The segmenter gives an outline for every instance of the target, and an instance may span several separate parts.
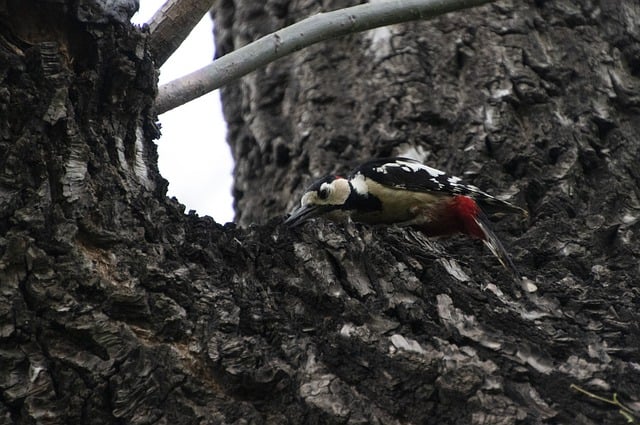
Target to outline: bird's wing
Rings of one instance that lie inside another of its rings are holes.
[[[419,192],[427,192],[470,196],[481,204],[488,205],[490,210],[516,212],[524,213],[522,209],[508,202],[500,200],[485,192],[475,186],[464,183],[461,178],[451,175],[423,164],[413,159],[397,157],[398,158],[386,158],[373,160],[363,164],[352,171],[352,175],[361,174],[385,186]]]
[[[444,172],[425,165],[418,161],[412,159],[399,157],[373,160],[363,164],[354,170],[353,174],[359,173],[381,184],[389,187],[421,192],[435,192],[466,195],[476,193],[490,196],[474,186],[464,184],[460,178],[448,175]]]

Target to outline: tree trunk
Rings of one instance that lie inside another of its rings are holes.
[[[441,359],[422,371],[432,377],[418,376],[400,397],[409,400],[393,417],[435,423],[486,421],[558,421],[602,422],[604,418],[588,409],[607,405],[590,403],[583,394],[568,390],[571,383],[588,387],[601,394],[623,393],[628,400],[639,400],[638,339],[638,218],[640,211],[638,162],[640,47],[639,7],[637,2],[532,2],[502,2],[430,21],[393,26],[315,45],[223,89],[223,99],[236,165],[235,191],[238,223],[257,223],[292,209],[305,185],[327,173],[344,173],[357,163],[372,157],[411,154],[495,193],[507,194],[531,213],[527,224],[509,217],[497,224],[498,233],[504,238],[523,273],[539,288],[528,302],[497,296],[493,283],[508,294],[510,286],[491,258],[469,240],[442,241],[446,254],[463,263],[470,282],[449,281],[436,261],[408,276],[373,254],[380,246],[367,238],[369,228],[355,231],[364,242],[362,262],[373,268],[360,279],[372,287],[347,294],[361,300],[375,294],[375,313],[400,322],[400,328],[375,334],[378,345],[395,347],[382,337],[397,333],[443,355],[454,343],[456,350],[473,352],[462,363],[450,364]],[[216,14],[217,49],[222,54],[310,14],[345,6],[345,1],[323,2],[323,10],[315,2],[274,2],[263,8],[250,1],[221,2]],[[352,362],[337,375],[379,408],[383,389],[369,383],[369,374],[383,374],[381,365],[356,355],[351,347],[339,362]],[[397,292],[413,294],[405,303],[383,296],[380,282],[389,282]],[[359,281],[348,272],[359,269],[339,254],[335,261],[344,274],[338,281]],[[349,334],[348,344],[375,345],[368,336]],[[330,237],[314,223],[303,232],[309,237]],[[416,277],[424,296],[402,287]],[[412,267],[413,259],[396,255],[403,272]],[[447,420],[436,415],[454,406],[456,411]],[[414,312],[415,323],[403,317],[408,304]],[[353,329],[371,332],[368,319]],[[611,419],[625,422],[611,406]],[[352,364],[367,364],[368,374]]]
[[[574,4],[570,2],[503,3],[430,21],[396,26],[313,46],[225,88],[225,106],[236,163],[238,223],[264,223],[249,227],[220,226],[210,219],[184,214],[184,207],[166,197],[166,183],[158,173],[154,138],[159,137],[154,115],[155,73],[144,33],[130,26],[128,2],[6,0],[0,4],[0,418],[7,423],[376,423],[455,424],[484,423],[625,423],[618,408],[569,389],[573,383],[609,399],[615,391],[636,418],[640,393],[638,286],[638,143],[639,5],[631,1]],[[407,229],[330,224],[322,220],[292,231],[278,221],[313,175],[345,170],[363,158],[411,152],[488,190],[510,194],[531,212],[528,224],[507,218],[495,225],[522,270],[537,286],[537,292],[516,299],[505,274],[481,245],[465,239],[431,241]],[[313,2],[225,1],[216,6],[219,52],[227,51],[319,10]],[[324,2],[328,9],[346,5],[342,2]]]

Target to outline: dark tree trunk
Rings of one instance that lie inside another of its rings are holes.
[[[209,219],[185,214],[182,206],[166,198],[166,184],[157,171],[153,106],[155,74],[144,34],[127,24],[132,10],[97,0],[39,1],[3,0],[0,9],[0,423],[385,423],[446,424],[493,423],[625,423],[617,408],[568,389],[573,383],[610,398],[614,392],[635,409],[640,395],[638,229],[639,32],[640,7],[633,1],[574,4],[570,2],[502,3],[432,21],[403,25],[320,44],[273,64],[225,89],[225,106],[237,167],[236,191],[239,223],[265,222],[248,228],[221,227]],[[532,296],[515,298],[505,273],[479,244],[462,239],[433,242],[405,229],[334,225],[323,221],[292,231],[267,218],[282,216],[311,176],[344,169],[364,158],[407,152],[428,152],[428,162],[457,173],[493,192],[510,193],[531,212],[530,223],[507,219],[495,225],[523,271],[539,288]],[[219,51],[226,51],[319,10],[313,2],[260,1],[221,1],[216,10]]]
[[[400,25],[317,44],[246,77],[222,91],[235,160],[237,222],[249,225],[292,209],[305,185],[325,173],[344,172],[356,163],[372,157],[413,153],[492,192],[509,194],[530,211],[529,223],[504,218],[497,226],[523,272],[538,285],[530,304],[511,299],[506,277],[479,245],[460,239],[441,242],[447,255],[461,261],[470,281],[459,282],[443,273],[441,252],[420,267],[405,245],[380,255],[380,243],[367,239],[370,229],[357,229],[350,247],[341,245],[332,262],[317,267],[335,278],[347,299],[363,301],[366,313],[393,321],[397,328],[379,330],[373,318],[343,319],[335,344],[349,347],[323,350],[325,367],[367,403],[398,419],[433,423],[508,422],[577,422],[604,421],[603,411],[609,409],[609,421],[625,422],[615,408],[592,402],[568,387],[572,382],[609,396],[616,391],[628,400],[639,400],[638,252],[640,112],[637,92],[640,87],[640,7],[637,1],[607,2],[503,2],[429,21]],[[216,14],[218,51],[223,53],[310,14],[347,5],[345,1],[318,2],[270,2],[264,8],[251,1],[221,2]],[[383,360],[371,358],[393,348],[393,333],[418,341],[423,350],[401,352],[420,359],[387,369]],[[345,237],[342,229],[316,224],[303,230],[307,239]],[[387,373],[394,377],[389,384],[374,380]],[[493,282],[510,296],[496,296]],[[458,361],[443,360],[451,349]],[[395,294],[385,293],[388,284]]]

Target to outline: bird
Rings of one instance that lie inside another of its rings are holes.
[[[357,166],[345,177],[337,175],[328,175],[312,183],[303,194],[298,208],[294,209],[283,222],[292,228],[320,215],[335,220],[346,217],[355,222],[367,224],[381,224],[407,226],[417,229],[429,237],[447,236],[460,233],[482,241],[505,268],[519,278],[519,273],[500,240],[491,229],[489,220],[484,210],[492,214],[517,213],[527,216],[527,211],[511,203],[497,198],[472,185],[464,183],[461,178],[451,175],[410,158],[394,157],[374,159]]]

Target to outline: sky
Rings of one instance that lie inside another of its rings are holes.
[[[190,210],[195,210],[200,216],[209,215],[221,224],[233,220],[233,214],[231,190],[233,161],[226,140],[226,124],[223,119],[219,95],[219,89],[159,116],[162,134],[161,138],[157,140],[160,174],[169,181],[168,196],[175,197]],[[210,63],[214,55],[214,51],[211,19],[206,15],[179,48],[160,69],[160,85],[194,71]],[[131,21],[137,24],[146,23],[163,4],[166,0],[140,0],[140,9]]]

